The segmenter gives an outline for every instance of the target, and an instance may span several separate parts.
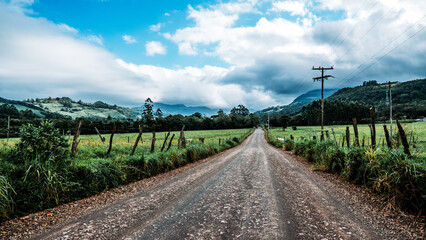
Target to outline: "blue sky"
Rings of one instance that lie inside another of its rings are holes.
[[[253,109],[291,103],[294,98],[307,91],[320,87],[311,80],[319,73],[311,70],[313,65],[336,66],[332,73],[336,78],[327,82],[326,87],[337,88],[360,85],[363,81],[374,79],[383,82],[391,80],[404,81],[426,77],[426,44],[423,40],[426,36],[426,2],[413,0],[367,0],[363,1],[319,0],[178,1],[94,0],[0,0],[0,96],[12,99],[65,96],[89,102],[100,100],[113,104],[128,106],[140,106],[148,96],[158,102],[228,108],[242,103]]]

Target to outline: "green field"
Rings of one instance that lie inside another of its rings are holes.
[[[402,123],[402,127],[403,127],[407,136],[410,147],[410,150],[413,155],[422,159],[426,159],[426,122],[415,122],[413,123]],[[319,140],[321,133],[321,126],[301,126],[294,130],[289,126],[285,131],[281,128],[276,128],[269,130],[272,137],[289,139],[292,134],[296,141],[305,138],[312,139],[315,135]],[[332,129],[334,129],[337,141],[341,144],[342,140],[346,133],[346,127],[350,127],[350,135],[351,143],[355,139],[353,127],[352,125],[336,125],[334,126],[324,126],[324,130],[329,132],[330,138],[333,139]],[[358,125],[358,129],[360,141],[360,144],[364,138],[365,145],[369,145],[371,141],[369,125],[364,124],[362,125]],[[383,124],[376,124],[376,132],[377,136],[376,141],[379,146],[382,147],[384,142],[386,148],[385,134],[384,133]],[[400,143],[396,122],[393,123],[393,134],[394,144],[396,145],[398,140]],[[417,140],[416,145],[415,143],[416,148],[413,148],[413,135],[415,140]],[[402,150],[402,144],[398,147]],[[387,124],[388,129],[389,131],[389,124]]]

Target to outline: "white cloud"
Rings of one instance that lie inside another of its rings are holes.
[[[133,44],[138,42],[137,41],[133,36],[129,35],[123,35],[122,37],[125,42],[125,43],[129,44]]]
[[[78,32],[78,30],[74,28],[69,26],[66,24],[61,23],[61,24],[56,25],[61,29],[62,29],[63,32],[69,32],[67,33],[77,34]]]
[[[283,1],[281,2],[273,2],[273,4],[272,11],[281,12],[283,11],[290,12],[290,15],[294,16],[295,15],[305,16],[306,15],[308,11],[305,7],[305,5],[303,2],[295,1]]]
[[[277,11],[288,11],[292,14],[300,16],[294,22],[283,18],[269,18],[261,17],[254,26],[234,26],[240,18],[239,10],[232,12],[221,4],[207,8],[196,8],[188,7],[188,19],[196,22],[194,26],[178,29],[173,33],[164,36],[177,44],[181,54],[195,54],[209,48],[208,55],[217,57],[235,68],[223,79],[224,83],[238,83],[249,88],[254,85],[260,85],[276,93],[289,95],[307,91],[319,87],[313,84],[311,79],[315,74],[309,69],[313,65],[336,65],[333,75],[339,76],[340,80],[329,81],[328,87],[339,87],[358,84],[369,78],[382,78],[387,80],[391,66],[376,64],[377,68],[389,69],[385,71],[367,71],[348,82],[339,81],[371,58],[375,60],[406,39],[415,31],[425,26],[425,22],[417,22],[424,14],[426,3],[411,0],[402,4],[401,0],[391,2],[381,0],[374,4],[367,2],[362,6],[361,1],[343,1],[339,0],[327,1],[320,1],[320,6],[315,6],[309,1],[284,1],[272,3]],[[426,74],[417,63],[421,61],[419,52],[426,54],[425,44],[420,44],[421,36],[409,41],[415,42],[403,51],[409,60],[405,63],[401,57],[395,57],[403,50],[399,48],[381,61],[397,62],[404,66],[411,63],[412,69],[398,76],[392,75],[395,80],[407,80],[411,78],[422,77]],[[313,14],[310,10],[342,10],[349,16],[341,20],[325,21]],[[404,32],[408,27],[415,25],[410,31]],[[386,49],[377,54],[382,47]],[[393,41],[397,36],[399,41]]]
[[[164,16],[170,16],[170,14],[166,12],[165,14],[164,12]]]
[[[193,45],[189,42],[180,42],[178,45],[179,53],[183,55],[196,55],[198,54],[196,50]]]
[[[151,93],[155,96],[154,101],[173,102],[184,103],[190,105],[201,105],[213,107],[228,107],[235,106],[242,103],[248,104],[252,107],[257,107],[268,106],[277,102],[259,86],[247,91],[243,87],[238,84],[231,83],[227,84],[221,84],[220,81],[229,73],[229,69],[211,66],[205,66],[201,68],[188,67],[181,69],[175,70],[149,65],[139,65],[131,64],[120,61],[121,66],[142,77],[147,77],[151,80],[155,90]]]
[[[149,27],[151,31],[156,32],[160,31],[162,26],[162,24],[161,23],[157,23],[159,24],[152,25]]]
[[[327,87],[342,87],[371,79],[404,80],[426,76],[424,58],[426,51],[426,31],[421,32],[404,46],[391,52],[373,67],[353,80],[340,83],[343,77],[371,58],[382,48],[381,56],[425,26],[425,21],[418,21],[424,14],[426,2],[411,0],[391,2],[381,0],[374,6],[368,2],[362,7],[360,1],[321,0],[318,7],[305,1],[306,15],[298,14],[298,19],[294,21],[257,14],[256,1],[219,4],[206,7],[188,8],[188,26],[160,35],[178,45],[180,55],[192,55],[208,52],[210,58],[215,57],[230,65],[226,68],[210,66],[196,67],[178,67],[174,70],[157,66],[132,64],[119,59],[102,47],[103,41],[100,35],[85,36],[71,26],[64,24],[55,24],[43,18],[28,17],[15,6],[0,2],[0,96],[17,99],[52,96],[67,96],[88,101],[100,100],[117,104],[140,105],[148,96],[158,101],[215,107],[231,107],[241,103],[254,109],[290,102],[294,96],[320,86],[312,83],[312,78],[317,74],[309,69],[314,65],[336,65],[332,74],[337,78],[327,82]],[[345,11],[344,18],[340,20],[328,21],[318,19],[312,14],[313,8]],[[146,42],[146,54],[150,56],[168,53],[161,42]],[[253,13],[257,16],[256,23],[245,26],[241,23],[242,14]],[[396,71],[399,66],[403,71]]]
[[[165,47],[161,42],[155,41],[149,41],[151,42],[147,42],[145,46],[146,48],[146,54],[149,56],[153,56],[157,54],[164,55],[168,52],[167,51]]]
[[[101,35],[89,35],[83,38],[89,41],[97,44],[101,46],[103,46],[103,39]]]

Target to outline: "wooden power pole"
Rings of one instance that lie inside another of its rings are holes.
[[[10,133],[10,116],[8,116],[7,124],[8,122],[7,131],[7,141],[9,141]]]
[[[312,79],[315,81],[320,81],[320,79],[322,84],[321,93],[321,140],[324,140],[324,135],[323,131],[324,123],[324,93],[323,95],[324,87],[324,79],[326,79],[326,81],[329,77],[333,77],[334,79],[334,76],[330,75],[324,75],[324,72],[327,70],[333,70],[333,67],[327,68],[321,67],[317,67],[319,68],[312,67],[312,70],[321,70],[321,77],[317,77]]]

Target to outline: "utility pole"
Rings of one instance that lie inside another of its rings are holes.
[[[9,141],[10,131],[10,116],[8,116],[8,121],[7,136],[7,141]]]
[[[321,140],[324,140],[324,135],[323,131],[324,123],[324,93],[323,95],[324,87],[324,79],[326,79],[326,81],[329,77],[333,77],[334,79],[334,76],[330,75],[324,75],[324,71],[328,70],[332,70],[334,69],[332,65],[330,68],[318,67],[319,68],[312,67],[312,70],[321,70],[321,77],[317,77],[312,79],[315,81],[320,81],[320,79],[322,84],[321,93]]]
[[[270,127],[270,123],[269,112],[268,114],[268,132],[269,134]]]

